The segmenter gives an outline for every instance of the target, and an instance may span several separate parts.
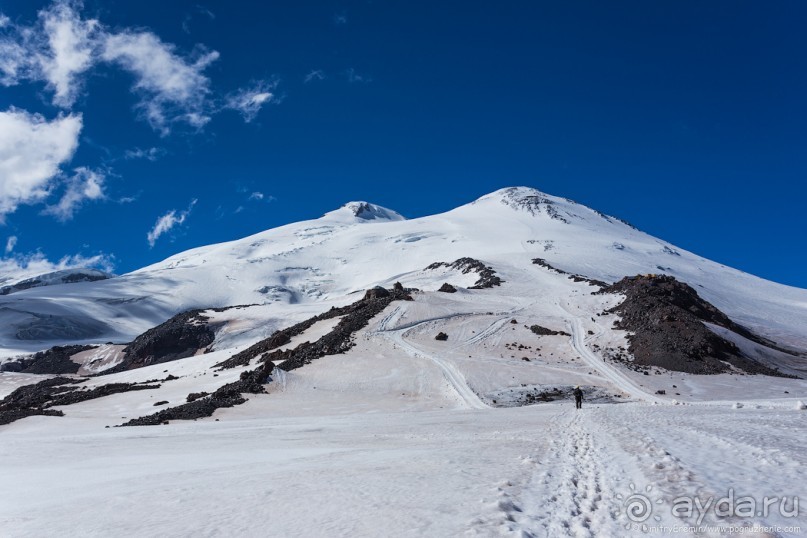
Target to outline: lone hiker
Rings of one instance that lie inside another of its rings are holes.
[[[579,386],[576,386],[573,391],[573,395],[575,400],[576,409],[581,409],[582,405],[583,393]]]

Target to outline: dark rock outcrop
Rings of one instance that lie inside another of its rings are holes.
[[[668,275],[641,275],[633,277],[628,277],[598,292],[625,294],[625,300],[608,312],[619,314],[621,318],[615,327],[628,331],[629,351],[634,357],[633,364],[641,366],[656,366],[671,370],[699,374],[713,374],[731,371],[732,366],[747,373],[786,377],[791,377],[744,356],[735,344],[721,337],[709,329],[704,322],[720,326],[768,347],[773,345],[734,322],[718,309],[700,297],[693,288]]]
[[[568,332],[562,331],[557,331],[546,328],[539,325],[531,325],[530,330],[535,334],[541,336],[557,335],[570,336]]]
[[[582,275],[569,273],[561,269],[555,267],[550,264],[543,258],[534,258],[531,263],[538,265],[558,274],[566,275],[568,279],[577,282],[584,282],[601,288],[608,287],[607,283],[600,280],[590,278]]]
[[[495,286],[500,286],[504,281],[496,275],[496,271],[491,268],[480,261],[469,257],[464,257],[450,263],[444,262],[436,262],[426,267],[426,270],[435,270],[444,267],[461,271],[463,274],[474,273],[478,274],[479,278],[474,285],[467,289],[482,289],[491,288]]]
[[[38,374],[53,374],[57,375],[66,374],[74,374],[78,372],[80,365],[72,361],[70,357],[78,353],[92,349],[96,346],[89,345],[70,345],[66,346],[56,346],[45,351],[38,352],[30,356],[21,358],[14,361],[7,362],[0,367],[0,371],[9,371]]]
[[[130,383],[115,383],[104,385],[90,389],[80,390],[75,385],[82,383],[85,379],[74,379],[62,377],[56,377],[34,384],[20,387],[0,401],[0,425],[5,424],[33,415],[63,416],[65,414],[60,410],[49,409],[55,406],[65,406],[113,394],[137,390],[158,389],[160,385],[154,385]]]
[[[203,310],[191,310],[179,314],[140,335],[124,349],[126,356],[120,364],[103,374],[114,373],[185,358],[192,356],[200,350],[209,346],[214,342],[215,336],[213,329],[208,322],[209,318],[202,314]]]
[[[448,283],[443,283],[441,287],[436,291],[440,292],[449,293],[453,293],[457,292],[457,289],[452,285]]]
[[[435,340],[442,341],[446,341],[448,340],[448,336],[447,334],[443,332],[439,332],[435,337]]]
[[[386,289],[380,286],[375,287],[370,289],[366,291],[364,298],[365,300],[369,300],[382,298],[390,296],[390,292]],[[400,291],[403,291],[402,286]]]
[[[367,325],[369,321],[395,300],[413,300],[408,293],[392,289],[384,297],[366,297],[346,307],[337,308],[279,332],[224,361],[216,366],[223,369],[248,364],[254,358],[262,354],[258,368],[242,372],[238,381],[224,385],[211,394],[178,406],[166,409],[153,414],[128,421],[123,426],[157,425],[172,420],[189,420],[212,416],[216,409],[239,405],[247,401],[242,394],[260,394],[266,392],[264,385],[271,379],[275,362],[281,362],[284,371],[294,370],[326,355],[343,353],[355,345],[352,339],[355,333]],[[312,343],[305,342],[290,350],[268,350],[275,344],[303,332],[317,321],[344,316],[333,330]]]

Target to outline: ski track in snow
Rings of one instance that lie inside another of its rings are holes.
[[[446,380],[461,399],[466,407],[472,409],[487,409],[488,407],[466,382],[465,378],[456,366],[450,362],[437,356],[417,348],[405,340],[405,333],[413,328],[439,320],[443,320],[454,317],[468,315],[462,314],[432,318],[411,323],[392,329],[388,328],[392,321],[399,319],[403,309],[397,306],[392,312],[381,320],[376,333],[387,338],[410,356],[428,359],[441,369]]]
[[[598,371],[618,388],[634,397],[653,403],[662,404],[669,404],[669,400],[664,400],[648,393],[626,375],[596,356],[593,352],[589,350],[585,342],[585,336],[580,316],[574,316],[567,306],[561,305],[564,310],[572,317],[567,324],[571,334],[571,343],[576,352],[580,355],[587,364]]]

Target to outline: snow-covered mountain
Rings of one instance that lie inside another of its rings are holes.
[[[80,282],[90,282],[107,279],[114,275],[97,269],[87,268],[74,268],[54,271],[33,276],[28,276],[21,278],[16,278],[12,277],[3,279],[4,284],[0,289],[0,295],[6,295],[30,288]]]
[[[780,510],[725,517],[707,509],[684,516],[670,510],[675,499],[715,500],[732,493],[789,499],[804,494],[807,390],[807,291],[769,282],[699,257],[580,204],[523,187],[500,190],[447,213],[411,220],[372,203],[352,202],[315,220],[291,224],[231,242],[197,248],[131,273],[91,282],[73,282],[21,289],[0,297],[0,438],[0,473],[12,487],[0,488],[0,534],[14,536],[86,535],[361,536],[640,536],[657,527],[692,536],[801,536],[807,523],[804,512]],[[576,385],[585,394],[579,411],[570,400]]]
[[[278,317],[295,319],[314,311],[351,301],[354,293],[378,285],[388,285],[397,280],[426,290],[439,288],[441,277],[423,269],[434,262],[470,257],[491,265],[511,284],[536,280],[531,260],[538,256],[559,269],[611,283],[625,276],[648,273],[669,274],[694,287],[704,297],[741,324],[784,345],[807,348],[807,291],[773,283],[710,261],[640,231],[623,222],[566,199],[551,196],[530,188],[518,187],[497,191],[447,213],[407,221],[394,211],[364,202],[352,202],[319,218],[287,225],[234,241],[192,249],[145,268],[107,280],[23,290],[0,299],[0,340],[6,355],[65,342],[127,341],[175,314],[188,309],[264,303]]]

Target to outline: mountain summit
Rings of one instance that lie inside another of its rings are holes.
[[[335,220],[345,220],[349,222],[380,221],[397,221],[406,220],[405,217],[394,211],[377,205],[362,201],[353,201],[345,204],[338,209],[327,213],[323,217],[324,219]]]

